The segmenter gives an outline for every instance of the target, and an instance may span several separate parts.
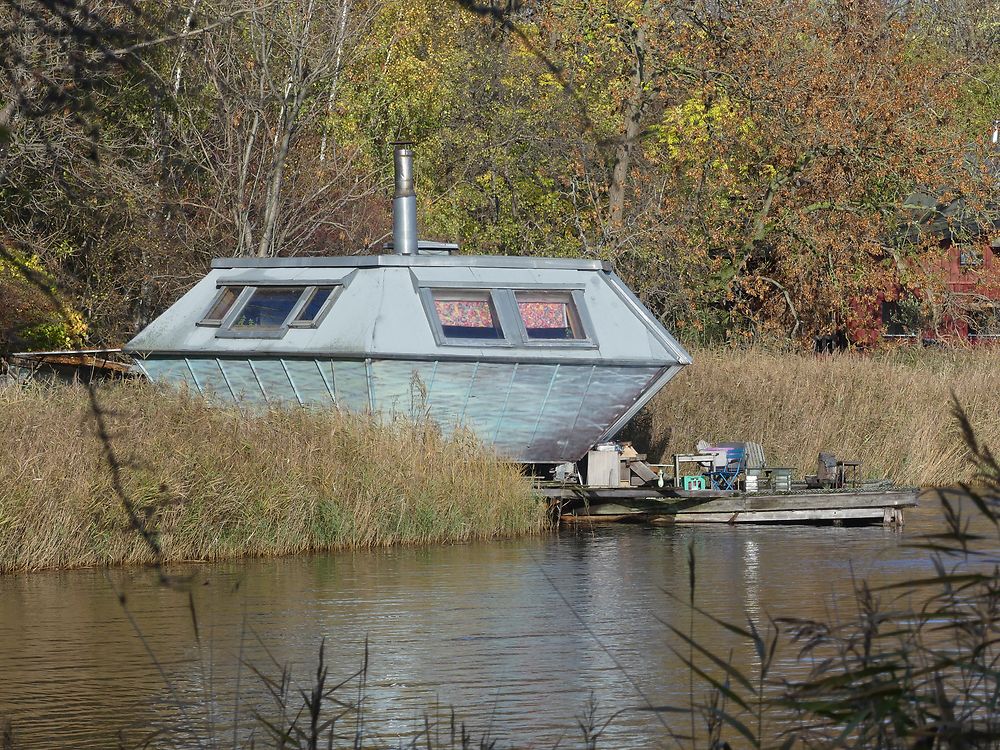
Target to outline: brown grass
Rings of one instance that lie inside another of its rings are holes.
[[[545,527],[545,512],[517,467],[500,461],[468,437],[445,440],[433,426],[399,422],[384,426],[368,416],[302,410],[276,411],[252,417],[207,405],[202,398],[139,384],[101,388],[98,393],[120,461],[126,493],[157,535],[164,561],[286,554],[343,547],[369,547],[408,543],[459,542],[537,532]],[[132,527],[115,493],[84,388],[36,388],[0,387],[0,571],[152,562],[155,556]]]
[[[1000,446],[1000,350],[985,347],[972,350],[898,350],[875,355],[850,354],[819,357],[809,354],[781,353],[758,350],[694,349],[694,363],[657,396],[646,411],[647,423],[637,431],[636,440],[649,446],[651,457],[692,450],[697,439],[758,441],[763,444],[769,465],[797,467],[798,475],[815,472],[818,451],[827,449],[840,457],[863,461],[862,470],[867,477],[887,477],[901,483],[919,486],[950,484],[972,478],[973,471],[951,410],[951,392],[956,393],[983,442]]]

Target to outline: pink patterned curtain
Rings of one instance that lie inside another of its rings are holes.
[[[440,321],[443,326],[450,326],[472,328],[490,328],[494,327],[493,315],[488,302],[484,300],[434,300],[435,308]]]
[[[519,302],[518,306],[526,328],[531,329],[564,329],[569,327],[566,302]]]

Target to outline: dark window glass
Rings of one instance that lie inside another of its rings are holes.
[[[244,288],[240,286],[228,286],[223,288],[215,303],[202,322],[219,324],[229,311]]]
[[[434,292],[434,306],[445,338],[476,339],[500,339],[504,337],[488,292],[466,291],[457,292]]]
[[[969,245],[963,245],[959,247],[959,263],[962,268],[974,268],[982,266],[984,261],[982,252],[979,248]]]
[[[517,305],[529,339],[549,340],[578,340],[586,338],[580,319],[571,295],[567,293],[516,293]]]
[[[968,332],[970,338],[979,339],[995,339],[1000,338],[1000,308],[990,307],[984,307],[984,308],[971,312],[969,316],[969,323]]]
[[[898,302],[892,301],[883,301],[881,304],[881,319],[885,332],[885,336],[911,336],[912,332],[906,322],[904,313]]]
[[[295,320],[296,323],[312,323],[317,317],[325,304],[330,297],[333,291],[332,287],[317,288],[310,299],[297,316]]]
[[[232,326],[234,328],[248,328],[264,330],[276,330],[282,327],[302,293],[303,288],[261,287],[256,290],[253,295],[240,312]]]

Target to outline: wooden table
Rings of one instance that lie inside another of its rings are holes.
[[[717,454],[673,454],[674,480],[675,489],[681,486],[680,463],[689,463],[708,464],[709,469],[713,468],[713,462],[717,459]]]

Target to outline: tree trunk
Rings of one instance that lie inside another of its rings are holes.
[[[176,99],[181,88],[183,63],[186,53],[186,48],[182,39],[179,45],[179,49],[174,71],[173,82],[173,94]],[[191,30],[195,15],[196,15],[200,0],[193,0],[185,19],[183,34],[188,34]]]
[[[260,113],[255,111],[253,120],[241,159],[239,172],[237,176],[237,196],[235,208],[234,222],[238,232],[237,245],[237,256],[247,256],[251,254],[252,246],[252,228],[250,224],[250,205],[247,193],[247,188],[250,177],[251,160],[260,123]]]
[[[279,117],[279,128],[275,135],[274,152],[270,167],[261,237],[257,252],[258,257],[269,257],[277,254],[276,237],[281,205],[281,194],[286,164],[293,137],[298,128],[300,113],[309,88],[309,73],[306,59],[310,38],[314,2],[310,1],[305,13],[304,22],[297,40],[297,47]]]
[[[626,186],[626,182],[641,131],[641,119],[648,101],[646,89],[647,77],[645,62],[647,48],[645,33],[641,26],[632,28],[634,61],[632,73],[632,88],[623,108],[624,119],[623,126],[623,137],[616,150],[609,191],[609,211],[611,227],[618,228],[623,224]]]
[[[325,162],[328,144],[329,132],[329,121],[332,116],[333,108],[335,101],[342,61],[342,56],[346,33],[346,26],[350,7],[349,0],[342,0],[338,28],[338,32],[335,43],[335,56],[332,77],[328,97],[326,111],[327,120],[323,126],[319,157],[320,162]]]

